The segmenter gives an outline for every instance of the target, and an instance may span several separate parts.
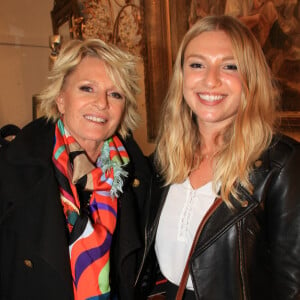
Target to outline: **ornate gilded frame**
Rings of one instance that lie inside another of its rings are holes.
[[[145,40],[145,87],[148,139],[150,142],[155,140],[159,124],[161,105],[166,94],[172,71],[172,66],[181,40],[188,28],[188,21],[189,9],[191,0],[184,0],[178,1],[164,0],[156,1],[144,0],[144,16],[145,20],[144,24]]]
[[[54,36],[55,35],[60,35],[64,38],[67,39],[75,37],[72,29],[73,27],[73,22],[74,18],[78,17],[79,13],[79,8],[76,0],[55,0],[53,9],[51,12],[52,28]]]
[[[148,134],[149,141],[153,141],[156,137],[161,104],[166,94],[168,85],[172,71],[172,67],[181,39],[189,27],[189,17],[192,9],[195,9],[196,18],[198,12],[202,13],[210,6],[217,6],[223,1],[183,0],[174,1],[170,0],[153,1],[144,0],[145,18],[146,47],[145,76],[147,108]],[[282,86],[283,102],[280,112],[281,125],[280,129],[285,132],[300,135],[300,87],[299,74],[300,60],[297,60],[297,65],[293,67],[296,71],[298,65],[298,72],[292,75],[295,80],[293,85],[297,84],[297,88],[292,93],[285,88],[290,85],[283,81],[287,78],[279,79],[279,84],[284,83]],[[299,12],[295,16],[300,25],[300,1],[298,1],[297,8],[294,10]],[[276,33],[272,32],[270,33],[276,36],[272,38],[277,38]],[[297,44],[299,52],[300,45]],[[299,44],[300,39],[296,39]],[[289,99],[288,104],[285,100]],[[286,57],[289,53],[285,53]],[[282,10],[282,7],[277,8]]]

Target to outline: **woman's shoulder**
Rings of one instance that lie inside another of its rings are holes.
[[[46,153],[45,149],[52,149],[53,145],[53,139],[55,126],[53,122],[48,121],[44,118],[40,118],[31,122],[26,125],[20,130],[16,136],[1,152],[1,156],[5,155],[4,159],[15,160],[20,160],[30,156],[35,157],[44,156]]]
[[[41,117],[30,122],[22,128],[22,131],[26,133],[29,131],[45,132],[47,130],[53,130],[55,125],[53,121],[51,120],[46,119],[45,117]]]
[[[300,146],[300,142],[293,138],[285,134],[281,133],[278,133],[273,136],[273,138],[271,144],[269,148],[277,151],[281,151],[285,152],[297,150]]]
[[[122,138],[122,137],[118,135],[127,152],[129,156],[131,168],[134,168],[130,170],[136,175],[141,177],[145,180],[151,178],[152,174],[150,163],[148,158],[143,152],[141,148],[136,141],[133,135],[129,134],[125,137],[127,138]]]
[[[118,136],[125,148],[129,156],[131,162],[135,164],[147,164],[148,166],[148,160],[146,156],[144,154],[141,148],[136,141],[133,135],[130,133],[124,138],[122,138],[119,134]]]
[[[286,164],[285,163],[289,160],[294,160],[298,162],[296,163],[299,163],[300,153],[300,142],[291,137],[284,134],[279,133],[274,135],[271,143],[268,149],[268,152],[270,156],[271,161],[280,165]]]

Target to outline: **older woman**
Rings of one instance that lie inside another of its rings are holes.
[[[151,294],[164,292],[167,299],[227,300],[266,299],[300,299],[300,146],[298,142],[278,132],[276,126],[278,92],[260,45],[248,28],[235,18],[227,16],[215,17],[203,17],[186,34],[179,49],[169,90],[165,102],[154,163],[161,177],[155,175],[146,228],[147,245],[145,253],[149,262],[147,272],[141,273],[145,283],[148,277],[156,273],[151,270],[157,261],[161,274],[156,279],[156,285]],[[198,236],[193,244],[197,232]]]
[[[14,140],[1,149],[0,162],[1,167],[0,186],[0,299],[130,299],[139,298],[134,293],[134,284],[139,254],[142,244],[138,229],[141,221],[137,218],[147,191],[149,172],[147,161],[130,134],[137,124],[138,117],[135,96],[138,91],[136,67],[136,58],[99,40],[94,39],[82,41],[76,40],[68,42],[63,48],[50,73],[47,88],[40,93],[41,109],[47,117],[36,120],[24,127]]]

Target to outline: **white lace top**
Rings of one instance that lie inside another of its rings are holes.
[[[166,278],[174,284],[179,285],[189,252],[197,229],[206,212],[212,204],[216,196],[212,190],[212,183],[210,182],[203,186],[197,189],[193,189],[188,178],[183,184],[173,184],[170,188],[164,205],[159,223],[155,244],[155,249],[161,271]],[[188,289],[193,290],[191,279],[189,275],[187,286]]]

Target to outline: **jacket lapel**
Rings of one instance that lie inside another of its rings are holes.
[[[248,214],[252,211],[258,206],[259,206],[262,199],[250,194],[241,187],[240,188],[241,194],[243,195],[244,205],[239,204],[235,205],[234,209],[228,208],[224,201],[217,207],[203,226],[203,229],[199,238],[194,254],[196,256],[200,254],[203,251],[212,243],[228,230],[228,229],[236,224]],[[237,204],[237,199],[232,202]]]
[[[215,210],[207,221],[203,228],[203,230],[198,241],[194,255],[198,255],[208,247],[213,241],[219,237],[231,227],[238,222],[257,207],[264,199],[265,195],[263,190],[272,174],[269,172],[270,168],[270,164],[268,152],[265,152],[254,164],[254,168],[250,175],[250,180],[253,185],[253,193],[252,195],[240,185],[239,188],[239,193],[244,201],[245,205],[241,205],[234,197],[232,203],[236,203],[234,209],[229,209],[224,202],[218,207]]]

